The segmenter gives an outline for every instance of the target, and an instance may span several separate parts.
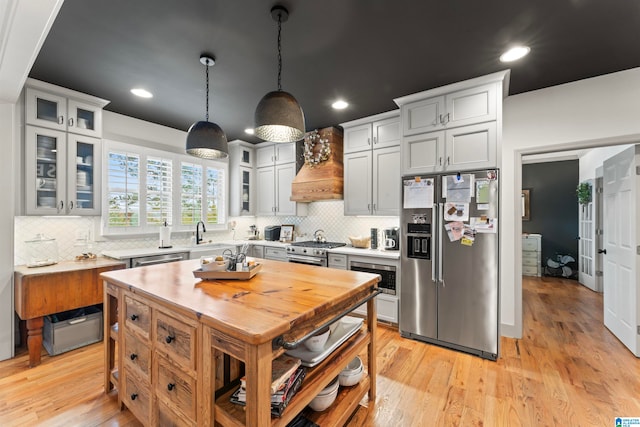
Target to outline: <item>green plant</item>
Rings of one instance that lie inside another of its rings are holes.
[[[579,204],[584,205],[588,204],[591,200],[592,187],[590,183],[586,182],[578,184],[576,192]]]

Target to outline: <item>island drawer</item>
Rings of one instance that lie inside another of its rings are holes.
[[[172,317],[168,316],[163,313],[158,311],[156,317],[156,327],[155,348],[166,355],[170,359],[174,361],[181,366],[193,372],[196,368],[195,364],[196,360],[195,353],[196,337],[196,330],[195,326],[190,325]]]
[[[128,367],[124,367],[124,392],[122,398],[123,402],[139,420],[150,420],[150,410],[151,406],[150,395],[150,388],[149,384],[133,375]]]
[[[155,387],[156,396],[168,406],[173,408],[190,419],[195,420],[196,414],[196,399],[195,395],[196,389],[196,381],[185,373],[162,357],[156,358]]]
[[[125,330],[131,330],[136,332],[146,339],[149,339],[150,324],[151,326],[150,315],[151,311],[148,305],[134,298],[129,295],[125,295],[124,299],[125,301]]]
[[[128,333],[125,333],[124,348],[124,362],[130,366],[130,368],[136,370],[139,375],[148,380],[151,366],[151,350],[145,343]]]

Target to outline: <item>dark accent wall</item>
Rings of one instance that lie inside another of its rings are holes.
[[[544,266],[548,257],[556,260],[556,254],[565,255],[570,255],[577,261],[571,266],[577,270],[578,248],[578,231],[579,223],[576,190],[579,178],[579,160],[574,160],[567,161],[529,164],[524,164],[522,168],[522,189],[530,189],[530,221],[522,221],[522,231],[528,233],[538,233],[542,235],[542,261]]]

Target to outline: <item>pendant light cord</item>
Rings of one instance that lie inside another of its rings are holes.
[[[206,120],[208,123],[209,119],[209,61],[207,60],[205,65],[206,73]]]
[[[282,62],[281,39],[281,27],[282,17],[280,13],[278,15],[278,36],[277,40],[278,54],[278,91],[282,91],[281,82],[282,66]]]

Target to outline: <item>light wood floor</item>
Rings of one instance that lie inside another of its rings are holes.
[[[613,426],[615,416],[640,416],[640,362],[602,324],[602,297],[572,281],[547,278],[525,278],[523,285],[524,337],[520,340],[502,338],[501,359],[494,363],[477,357],[402,338],[392,329],[379,327],[378,395],[376,404],[359,410],[350,421],[349,426]],[[23,354],[9,361],[0,362],[0,426],[140,426],[127,410],[119,412],[114,397],[103,394],[102,373],[102,343],[53,357],[44,356],[42,365],[32,369],[26,368],[28,356]]]

